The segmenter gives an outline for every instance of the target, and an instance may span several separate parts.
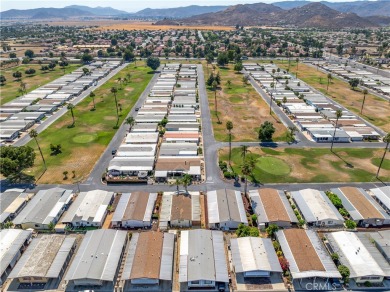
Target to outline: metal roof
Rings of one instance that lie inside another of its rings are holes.
[[[315,231],[311,230],[295,229],[287,229],[285,230],[279,230],[276,235],[284,255],[290,264],[289,269],[294,280],[295,279],[299,279],[316,277],[329,278],[342,278],[329,254],[325,249],[321,241]],[[312,264],[310,263],[315,260],[319,260],[321,264],[321,269],[311,269]],[[287,237],[285,232],[294,233],[292,236]],[[310,252],[314,257],[309,256],[306,252],[306,250],[310,250]],[[300,268],[303,264],[304,268]]]
[[[186,194],[174,192],[163,192],[162,203],[159,219],[159,223],[161,227],[166,227],[169,221],[177,219],[180,217],[181,220],[185,220],[200,221],[200,214],[201,210],[200,205],[200,192],[190,192]],[[177,218],[172,219],[172,213]],[[187,209],[191,209],[190,211]]]
[[[184,282],[200,280],[207,280],[219,282],[227,282],[229,281],[227,269],[227,265],[222,231],[215,231],[200,229],[197,230],[181,231],[180,252],[179,282]]]
[[[286,196],[283,191],[278,190],[274,189],[259,189],[249,191],[249,195],[251,200],[251,205],[254,211],[257,216],[257,221],[260,223],[267,223],[277,221],[287,221],[296,223],[298,221],[293,210],[290,205]],[[266,201],[264,202],[264,198]]]
[[[253,237],[243,237],[241,238],[234,238],[230,240],[231,248],[232,258],[236,273],[256,271],[282,272],[280,264],[272,243],[272,240],[267,238]]]
[[[53,189],[43,190],[39,191],[27,205],[12,222],[16,225],[26,223],[44,224],[48,224],[54,220],[58,215],[63,207],[65,205],[70,201],[72,194],[72,190],[67,190],[60,188],[51,188]]]
[[[67,237],[64,235],[55,234],[53,235],[43,235],[42,237],[33,239],[33,240],[12,271],[8,278],[36,277],[49,278],[58,278],[63,267],[76,240],[76,237]]]
[[[157,279],[171,281],[172,277],[174,242],[174,234],[168,233],[155,232],[149,231],[151,232],[133,233],[131,241],[128,247],[128,252],[124,264],[124,271],[123,269],[121,280],[138,279],[142,278]]]
[[[77,197],[68,210],[65,214],[61,222],[64,223],[71,223],[73,224],[83,222],[98,223],[102,223],[103,220],[106,213],[107,208],[111,201],[115,193],[101,190],[94,190],[87,192],[81,192]]]
[[[2,223],[8,219],[10,215],[15,214],[20,208],[33,194],[28,194],[24,192],[26,190],[22,189],[9,189],[4,192],[0,194],[0,223]]]
[[[385,187],[375,188],[370,190],[375,197],[385,206],[389,209],[390,209],[390,186],[383,186]]]
[[[335,188],[331,189],[331,192],[337,195],[341,199],[343,206],[349,213],[353,220],[361,220],[373,218],[382,219],[390,219],[390,217],[379,205],[368,193],[361,188],[349,187],[343,187],[339,188]]]
[[[0,230],[0,275],[1,277],[11,262],[20,251],[21,248],[28,239],[32,236],[32,230],[8,229]]]
[[[140,220],[146,222],[150,222],[157,197],[157,193],[134,192],[132,193],[123,193],[121,196],[117,206],[113,215],[112,221],[117,222],[129,220]]]
[[[213,224],[216,223],[231,221],[246,223],[248,223],[243,202],[242,199],[241,194],[239,191],[224,189],[219,190],[209,191],[207,193],[208,222]]]
[[[106,229],[99,229],[101,230],[88,231],[85,236],[69,269],[65,277],[66,282],[79,279],[93,279],[105,281],[114,281],[122,252],[123,246],[125,245],[127,237],[127,232],[123,231]]]
[[[313,222],[325,220],[337,220],[343,222],[344,220],[340,213],[337,210],[323,191],[320,191],[312,189],[306,189],[298,191],[291,192],[292,197],[296,203],[299,209],[302,213],[304,217],[307,222]]]
[[[342,231],[337,232],[327,233],[326,235],[333,249],[339,256],[339,261],[350,269],[350,278],[356,278],[366,276],[385,276],[384,272],[364,245],[356,234],[352,232]]]

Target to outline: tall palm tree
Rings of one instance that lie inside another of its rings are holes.
[[[116,87],[112,87],[110,91],[114,94],[115,103],[116,107],[117,119],[117,123],[118,125],[119,117],[118,103],[117,100],[117,91],[118,91]]]
[[[71,111],[72,119],[73,121],[72,126],[76,125],[75,124],[75,119],[73,109],[76,107],[71,103],[70,102],[67,106],[67,109]]]
[[[44,164],[45,170],[47,169],[46,163],[41,149],[39,144],[37,140],[38,132],[34,129],[33,129],[29,132],[29,136],[34,139],[36,143],[38,148]]]
[[[296,78],[298,78],[298,68],[299,62],[299,58],[296,58],[297,67],[296,68]]]
[[[117,79],[118,84],[119,83],[121,89],[122,82],[122,79],[123,78],[119,77]]]
[[[327,85],[327,90],[326,88],[327,92],[329,87],[330,82],[333,78],[331,73],[328,73],[327,76],[327,82],[328,80]]]
[[[365,101],[366,95],[368,94],[368,90],[366,89],[363,90],[363,96],[364,94],[361,108],[361,115],[362,113]]]
[[[93,110],[97,109],[96,108],[95,101],[95,96],[94,92],[91,92],[89,96],[92,98],[93,102]]]
[[[214,92],[215,104],[215,109],[217,113],[217,100],[216,96],[218,84],[216,81],[213,81],[212,84],[212,88]]]
[[[125,123],[129,125],[129,133],[132,127],[133,127],[135,123],[135,119],[131,116],[129,117],[125,120]]]
[[[331,147],[331,152],[333,148],[334,140],[335,136],[337,127],[338,125],[338,121],[340,117],[341,119],[342,115],[342,109],[341,111],[340,109],[336,111],[336,120],[335,129],[333,135]]]
[[[233,122],[231,121],[227,121],[226,124],[226,129],[228,130],[229,134],[229,166],[231,163],[231,131],[233,128]]]
[[[383,138],[383,142],[385,142],[386,143],[385,150],[380,162],[376,176],[377,179],[379,175],[379,173],[381,168],[387,152],[389,147],[390,141],[390,133],[389,133]]]
[[[252,174],[253,170],[255,165],[254,160],[250,159],[245,161],[241,168],[241,172],[245,177],[245,185],[244,194],[248,193],[247,192],[247,184],[248,180],[247,177]]]
[[[241,145],[240,148],[241,156],[243,159],[244,162],[246,158],[246,154],[249,153],[250,153],[249,146],[245,145]]]

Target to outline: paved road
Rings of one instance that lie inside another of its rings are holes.
[[[112,71],[105,77],[98,81],[97,85],[89,87],[86,91],[84,91],[77,97],[70,101],[73,105],[77,105],[80,102],[92,92],[101,86],[105,83],[111,78],[127,66],[129,65],[129,63],[125,63],[120,66]],[[45,120],[34,129],[39,133],[43,132],[46,129],[67,112],[68,112],[67,106],[63,106],[63,107]],[[17,146],[22,146],[26,144],[31,140],[30,135],[26,134],[12,145]],[[76,122],[77,124],[77,119]]]

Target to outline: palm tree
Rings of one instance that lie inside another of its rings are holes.
[[[248,175],[251,175],[253,171],[255,164],[254,160],[252,159],[250,159],[245,161],[241,168],[241,172],[245,177],[245,185],[244,194],[248,193],[247,192],[247,184],[248,178],[247,180]]]
[[[75,119],[73,109],[76,107],[71,103],[70,102],[67,106],[67,109],[71,111],[72,119],[73,121],[72,126],[76,125],[75,124]]]
[[[117,95],[116,97],[117,91],[118,91],[116,87],[112,87],[110,91],[114,94],[114,96],[116,107],[117,119],[117,123],[118,125],[119,117],[119,112],[118,108]]]
[[[181,182],[183,185],[186,191],[187,194],[188,192],[187,188],[192,182],[192,176],[188,174],[185,174],[182,179]]]
[[[26,83],[25,83],[21,81],[20,83],[20,87],[22,91],[22,95],[24,93],[27,93],[26,87]]]
[[[117,81],[120,85],[120,89],[122,84],[122,79],[123,78],[119,77],[118,76]]]
[[[368,90],[366,89],[363,90],[363,96],[364,94],[361,108],[361,115],[362,113],[365,101],[366,95],[368,94]]]
[[[298,68],[299,62],[299,58],[296,58],[297,67],[296,68],[296,78],[298,78]]]
[[[179,192],[179,188],[182,182],[180,179],[176,179],[174,183],[175,184],[177,189],[177,194]]]
[[[245,145],[241,145],[240,148],[241,156],[243,159],[244,162],[246,158],[246,154],[249,153],[250,153],[249,146]]]
[[[228,130],[229,134],[229,166],[231,163],[231,131],[233,128],[233,122],[231,121],[227,121],[226,124],[226,129]]]
[[[129,133],[132,127],[133,127],[135,123],[135,119],[131,116],[129,117],[125,120],[125,123],[129,125]]]
[[[95,95],[92,91],[89,96],[92,98],[93,102],[93,110],[97,109],[96,108],[95,101],[94,96],[95,98]]]
[[[212,88],[214,92],[215,104],[215,109],[217,113],[217,100],[216,95],[218,83],[215,81],[213,81],[212,84]]]
[[[335,136],[337,127],[338,125],[338,121],[340,117],[341,119],[342,115],[342,109],[341,111],[340,109],[336,111],[336,120],[335,129],[333,135],[331,147],[331,152],[333,148],[334,140]]]
[[[33,129],[29,132],[29,136],[34,139],[36,143],[38,148],[44,164],[45,170],[47,169],[46,163],[41,149],[39,144],[37,140],[38,132],[34,129]]]
[[[290,136],[292,141],[296,140],[294,138],[294,134],[297,130],[298,129],[294,126],[289,126],[288,128],[290,132]]]
[[[327,89],[326,89],[328,92],[328,89],[331,79],[333,79],[332,75],[333,74],[329,73],[327,75],[327,82],[328,80],[327,85]]]
[[[389,133],[383,138],[383,142],[385,142],[386,143],[385,150],[380,162],[376,176],[377,179],[379,175],[379,173],[381,168],[387,152],[389,147],[390,141],[390,133]]]
[[[231,82],[229,79],[226,83],[228,87],[228,89],[231,89]]]

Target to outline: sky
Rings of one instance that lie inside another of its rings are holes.
[[[181,0],[149,0],[145,1],[133,0],[109,0],[111,1],[103,0],[62,0],[64,1],[52,0],[0,0],[0,11],[3,11],[11,9],[27,9],[45,7],[50,7],[59,8],[70,5],[83,5],[93,7],[100,6],[107,7],[107,6],[129,12],[135,12],[145,8],[167,8],[192,5],[194,4],[199,5],[228,5],[252,3],[264,2],[265,3],[277,2],[279,0],[246,0],[242,1],[238,0]],[[332,0],[329,2],[345,2],[349,0]]]

